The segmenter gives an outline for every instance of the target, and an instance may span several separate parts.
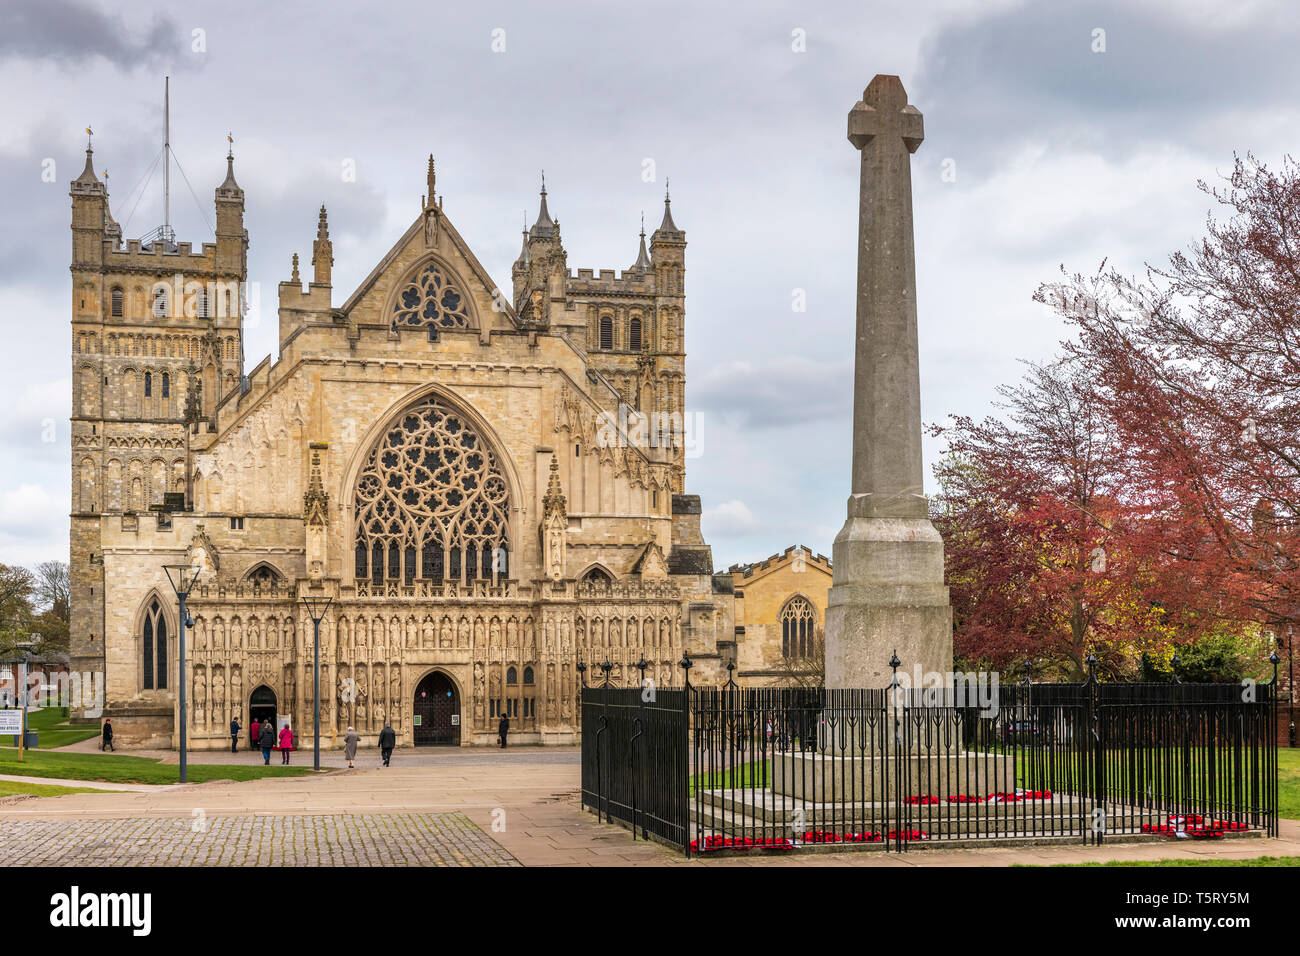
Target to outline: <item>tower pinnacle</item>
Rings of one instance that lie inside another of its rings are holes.
[[[331,284],[331,271],[333,262],[332,249],[332,243],[329,236],[326,207],[322,205],[319,212],[317,237],[313,244],[313,252],[312,263],[314,267],[314,277],[313,284],[326,285]]]
[[[532,228],[531,234],[532,238],[550,238],[554,236],[556,224],[552,220],[549,213],[547,203],[547,193],[543,169],[541,178],[540,205],[538,217]]]

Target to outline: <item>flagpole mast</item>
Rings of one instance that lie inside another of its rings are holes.
[[[169,81],[169,77],[165,77],[164,111],[165,115],[165,140],[164,145],[165,155],[164,178],[164,228],[163,243],[169,242],[171,237],[170,222],[169,187],[170,145]]]

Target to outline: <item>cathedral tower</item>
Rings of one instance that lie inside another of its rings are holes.
[[[176,243],[167,224],[143,239],[123,240],[121,227],[112,219],[107,188],[94,171],[92,149],[87,149],[85,168],[69,189],[72,202],[72,495],[70,524],[71,652],[73,670],[93,672],[112,666],[136,671],[135,684],[153,707],[171,709],[170,694],[176,683],[174,644],[177,624],[163,616],[150,648],[130,648],[134,657],[115,660],[105,650],[105,634],[117,629],[132,630],[136,622],[112,620],[105,607],[104,590],[114,575],[114,556],[105,551],[104,540],[118,536],[139,542],[138,547],[185,548],[172,540],[172,514],[187,509],[187,416],[206,429],[219,402],[238,386],[242,359],[242,318],[247,242],[243,221],[244,196],[234,177],[233,156],[228,155],[225,181],[216,189],[216,242],[203,243],[197,253],[188,242]]]

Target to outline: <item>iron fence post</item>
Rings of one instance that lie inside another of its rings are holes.
[[[1267,777],[1268,805],[1268,835],[1275,837],[1279,835],[1279,811],[1278,802],[1279,796],[1277,740],[1278,732],[1278,706],[1280,695],[1278,691],[1278,680],[1280,659],[1275,649],[1269,657],[1273,670],[1273,677],[1269,688],[1273,706],[1270,732],[1265,737],[1267,757],[1265,771]],[[1289,689],[1289,709],[1291,718],[1290,727],[1291,744],[1294,745],[1295,728],[1294,719],[1294,690],[1292,685]]]
[[[690,797],[692,770],[698,768],[699,758],[697,746],[691,731],[692,704],[689,671],[693,665],[688,653],[684,650],[682,659],[678,664],[684,671],[684,685],[682,711],[682,743],[687,748],[686,773],[680,784],[682,788],[681,795],[686,824],[683,843],[686,857],[691,857],[691,832],[702,833],[700,825],[702,818],[702,787],[696,786],[697,813],[695,826],[691,826]]]
[[[895,832],[894,848],[896,852],[901,852],[905,849],[902,831],[905,801],[904,786],[904,764],[907,760],[902,737],[902,731],[899,710],[899,694],[901,690],[897,676],[897,670],[902,665],[895,648],[889,661],[892,674],[890,686],[891,708],[893,712],[894,774],[894,801],[893,828]],[[887,824],[884,837],[888,838],[889,828]]]
[[[638,812],[638,798],[640,786],[638,752],[638,742],[644,732],[645,672],[648,665],[643,656],[635,664],[639,671],[638,715],[634,722],[634,732],[631,738],[631,750],[629,756],[631,767],[632,798],[631,807],[633,840],[636,840]],[[648,839],[648,831],[643,829],[643,838]]]

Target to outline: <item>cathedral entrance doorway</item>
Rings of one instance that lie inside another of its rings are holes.
[[[413,713],[413,741],[416,746],[427,745],[450,745],[455,746],[460,744],[460,715],[459,696],[454,684],[446,674],[435,671],[424,678],[415,690]]]
[[[277,699],[275,693],[263,684],[252,692],[249,702],[249,712],[250,726],[253,721],[260,723],[269,721],[275,726],[277,715]]]

